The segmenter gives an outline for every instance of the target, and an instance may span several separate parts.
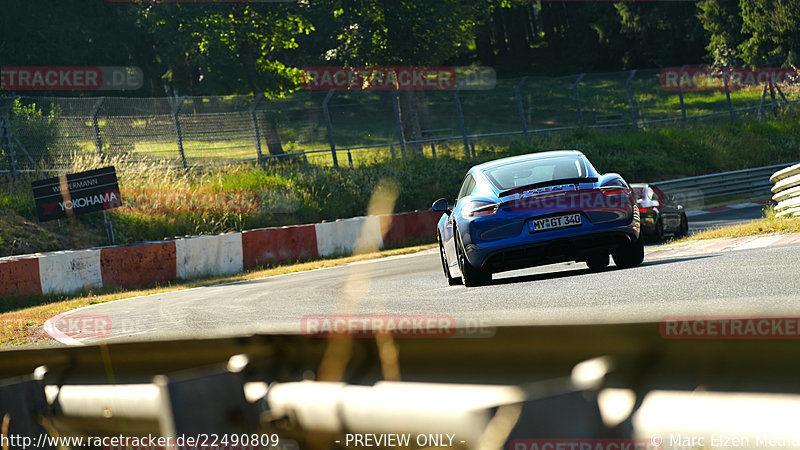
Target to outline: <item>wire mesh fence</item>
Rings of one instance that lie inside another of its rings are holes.
[[[746,116],[763,118],[785,103],[798,101],[798,90],[765,84],[737,90],[681,91],[664,89],[659,69],[609,73],[578,74],[573,76],[500,79],[492,90],[415,91],[412,95],[416,110],[417,128],[409,128],[397,91],[300,91],[280,99],[266,99],[261,95],[167,98],[135,98],[93,97],[89,98],[6,96],[0,108],[0,145],[4,160],[0,165],[3,172],[27,171],[64,171],[77,153],[92,152],[160,165],[184,167],[235,161],[268,161],[274,158],[299,157],[304,164],[352,166],[387,158],[402,157],[410,150],[432,157],[445,153],[474,154],[474,144],[503,136],[531,136],[537,133],[587,127],[620,127],[670,125],[678,122],[695,123],[697,119],[733,120]]]

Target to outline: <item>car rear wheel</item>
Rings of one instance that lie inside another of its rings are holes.
[[[594,271],[601,270],[605,268],[609,265],[609,254],[598,254],[590,256],[587,260],[586,263],[589,269]]]
[[[636,266],[642,263],[644,258],[644,247],[641,235],[640,238],[625,245],[615,250],[612,254],[616,266],[620,268],[628,268]]]
[[[665,238],[665,232],[661,218],[659,217],[656,222],[655,229],[652,237],[655,242],[663,242]]]
[[[441,238],[441,237],[437,232],[437,239],[439,244],[440,256],[445,277],[446,277],[449,286],[459,285],[462,282],[460,277],[452,277],[449,270],[445,252]]]
[[[686,215],[682,213],[680,217],[680,228],[678,234],[678,236],[683,237],[688,235],[688,221]]]
[[[464,286],[469,287],[481,286],[490,282],[492,277],[490,272],[473,267],[466,257],[464,247],[458,232],[454,227],[454,236],[459,268],[461,272],[461,278]]]

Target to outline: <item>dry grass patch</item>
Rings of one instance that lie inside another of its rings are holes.
[[[681,241],[687,241],[718,238],[735,237],[766,234],[787,234],[800,232],[800,217],[776,217],[774,209],[768,206],[765,210],[765,217],[759,220],[755,220],[748,223],[710,229],[695,233]]]

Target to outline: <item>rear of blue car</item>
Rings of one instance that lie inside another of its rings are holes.
[[[582,261],[594,254],[602,252],[609,254],[614,249],[638,238],[638,211],[630,200],[630,194],[623,188],[601,188],[599,182],[570,184],[555,191],[520,199],[509,199],[501,198],[496,213],[459,220],[467,257],[474,266],[488,269],[493,272],[543,264],[575,260]]]
[[[542,153],[535,158],[511,158],[474,167],[468,176],[475,177],[475,187],[460,199],[452,212],[456,231],[456,254],[463,255],[472,267],[487,274],[526,267],[568,261],[587,261],[590,267],[607,265],[609,255],[613,254],[618,265],[634,265],[641,261],[630,263],[621,254],[639,243],[639,213],[630,188],[620,176],[615,174],[599,175],[580,152],[553,152],[552,157]]]

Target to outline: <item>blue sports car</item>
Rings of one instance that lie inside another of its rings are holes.
[[[474,166],[466,174],[454,206],[443,198],[433,203],[432,210],[444,212],[436,227],[444,275],[450,285],[477,286],[491,281],[492,273],[568,261],[585,262],[591,270],[599,270],[608,266],[611,254],[617,267],[628,268],[641,264],[644,256],[643,242],[640,233],[640,217],[635,197],[626,181],[618,173],[600,174],[580,151],[550,151],[501,159]]]

